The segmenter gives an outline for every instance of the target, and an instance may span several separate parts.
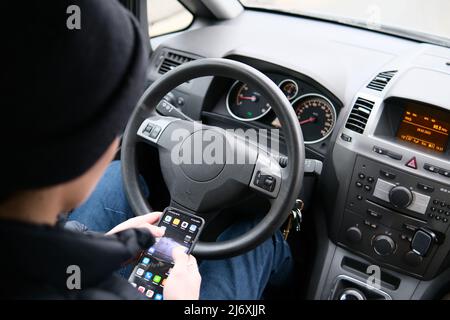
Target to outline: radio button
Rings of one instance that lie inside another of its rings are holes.
[[[432,192],[434,191],[434,187],[420,183],[417,184],[418,189],[419,189],[426,192]]]
[[[400,154],[395,153],[390,151],[388,151],[387,156],[388,156],[393,159],[396,160],[400,161],[401,159],[402,161],[403,156]]]
[[[429,164],[424,164],[424,169],[431,172],[436,173],[438,173],[440,169],[440,168],[437,167]]]
[[[417,169],[418,168],[417,163],[416,157],[414,157],[410,159],[405,165],[406,166],[413,169]]]
[[[390,179],[395,179],[396,177],[396,175],[392,173],[382,170],[380,170],[380,174],[384,177]]]
[[[381,218],[381,214],[370,209],[368,209],[367,212],[370,216],[375,218],[379,219]]]
[[[443,176],[448,178],[449,176],[450,178],[450,171],[448,170],[440,169],[439,172],[439,174]]]
[[[387,155],[388,153],[388,151],[379,147],[375,146],[373,148],[373,152],[377,153],[381,155]]]

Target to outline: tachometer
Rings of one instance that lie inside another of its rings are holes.
[[[226,100],[227,109],[231,116],[243,121],[251,121],[259,119],[268,113],[271,109],[271,107],[267,100],[254,88],[244,83],[238,81],[233,84],[228,93]]]
[[[308,94],[300,97],[292,103],[303,132],[304,140],[306,144],[311,144],[319,142],[327,138],[333,131],[336,121],[336,111],[331,101],[322,95],[314,94]]]

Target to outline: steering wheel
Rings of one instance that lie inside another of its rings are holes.
[[[270,210],[258,224],[244,234],[230,240],[217,242],[197,242],[193,254],[201,258],[212,259],[226,258],[238,255],[253,249],[273,235],[275,231],[281,227],[294,205],[303,181],[305,155],[303,137],[297,117],[290,103],[274,82],[258,70],[245,64],[227,59],[207,58],[186,63],[168,72],[156,81],[146,90],[132,114],[123,136],[121,156],[125,191],[131,207],[136,214],[148,213],[150,208],[139,185],[136,146],[138,142],[142,141],[153,147],[158,148],[163,177],[171,196],[171,205],[199,215],[209,222],[217,210],[239,199],[246,191],[253,190],[267,198],[270,204]],[[237,133],[231,133],[218,127],[204,125],[187,118],[172,117],[170,111],[174,111],[173,106],[163,99],[166,94],[183,83],[203,76],[216,76],[238,80],[257,88],[273,108],[281,124],[287,149],[288,163],[283,168],[269,150],[249,141]],[[205,152],[208,145],[195,143],[210,134],[226,148],[220,161],[208,161],[203,157],[198,161],[178,161],[196,147]],[[238,161],[227,156],[232,153],[238,157],[244,157],[247,161]],[[157,113],[157,107],[168,111],[165,116]]]

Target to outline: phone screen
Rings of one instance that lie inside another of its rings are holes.
[[[156,240],[155,244],[142,254],[129,279],[129,282],[148,298],[154,300],[163,300],[163,289],[167,278],[173,265],[172,252],[173,248],[180,246],[184,248],[185,252],[189,254],[192,250],[197,240],[204,223],[202,218],[183,212],[173,208],[165,208],[158,225],[166,230],[163,237]]]

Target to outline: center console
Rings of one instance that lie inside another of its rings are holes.
[[[327,288],[320,297],[330,299],[354,299],[371,296],[383,297],[365,285],[365,280],[371,277],[366,271],[374,266],[379,267],[386,280],[378,290],[385,293],[385,297],[410,299],[419,284],[430,282],[445,270],[450,268],[450,104],[450,96],[441,94],[450,83],[450,76],[435,73],[429,70],[412,68],[405,71],[394,70],[382,72],[356,95],[347,116],[335,138],[336,142],[331,155],[324,167],[321,187],[328,228],[328,236],[336,247],[330,257],[329,269],[322,272]],[[430,77],[442,76],[441,82],[433,83],[433,87],[423,89],[417,86],[417,79]]]

